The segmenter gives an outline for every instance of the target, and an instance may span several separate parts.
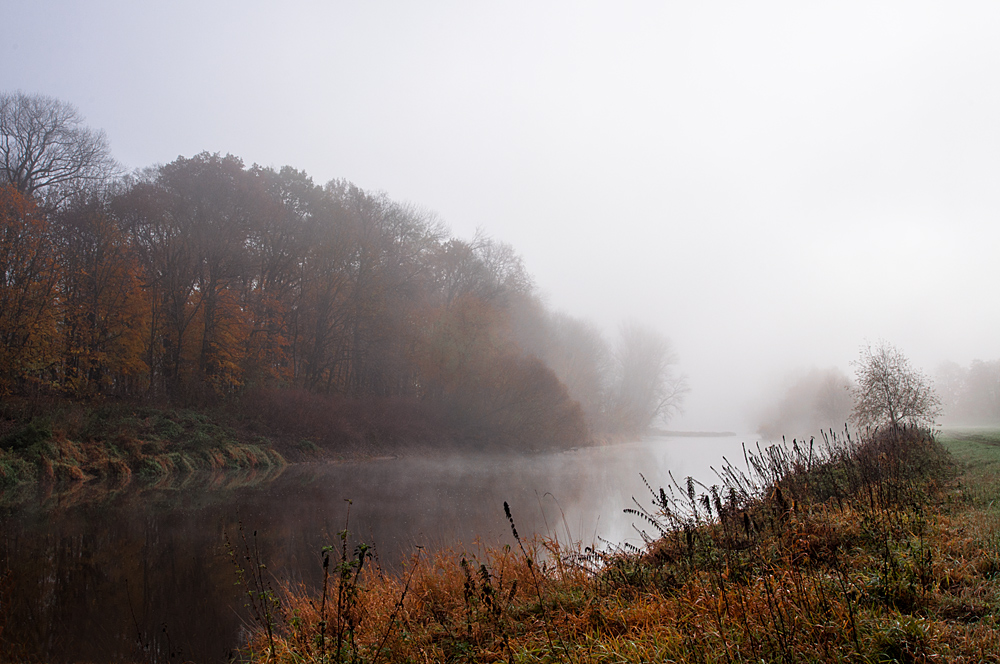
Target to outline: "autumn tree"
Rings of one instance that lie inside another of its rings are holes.
[[[357,229],[341,206],[318,187],[299,188],[296,194],[299,206],[308,211],[304,221],[305,246],[297,262],[297,278],[289,320],[290,349],[296,382],[314,391],[334,392],[343,385],[349,354],[347,343],[349,316],[348,302],[352,287],[351,270],[357,251]]]
[[[0,394],[27,380],[50,380],[52,369],[56,362],[58,311],[55,294],[59,276],[49,220],[34,203],[11,185],[0,185]]]
[[[605,338],[595,326],[584,321],[564,314],[552,315],[550,323],[554,342],[545,360],[565,385],[570,396],[579,402],[591,425],[596,427],[601,425],[601,413],[607,395],[609,378],[612,374],[612,353]]]
[[[309,232],[309,225],[319,212],[319,189],[305,173],[286,167],[279,172],[256,167],[252,171],[261,189],[255,196],[256,202],[246,241],[245,269],[239,279],[246,331],[243,349],[243,373],[248,384],[259,385],[272,381],[291,382],[295,376],[293,319],[301,309],[298,297],[301,293],[303,258],[314,238]]]
[[[192,230],[183,223],[185,219],[172,215],[173,198],[170,191],[157,182],[155,172],[148,172],[129,184],[113,202],[113,214],[128,235],[141,269],[141,280],[147,312],[147,323],[144,332],[144,359],[147,365],[150,388],[155,391],[164,388],[171,392],[179,387],[191,364],[192,345],[189,331],[198,312],[197,299],[198,261]]]
[[[598,433],[605,433],[605,407],[613,371],[611,348],[601,331],[593,324],[561,312],[551,312],[539,298],[532,294],[514,299],[511,303],[512,329],[518,344],[526,353],[540,358],[551,369],[566,388],[570,397],[579,403],[589,425]]]
[[[395,203],[382,194],[370,194],[350,184],[333,182],[327,185],[327,191],[343,210],[355,235],[354,253],[349,266],[346,300],[346,362],[343,378],[344,391],[351,396],[399,394],[413,384],[408,373],[413,348],[419,332],[412,324],[411,315],[427,281],[427,257],[444,236],[441,226],[415,209]]]
[[[511,245],[493,239],[478,230],[472,242],[454,238],[432,244],[426,255],[430,285],[436,305],[446,309],[463,298],[471,297],[503,309],[509,308],[514,298],[529,295],[533,290],[533,284],[523,265],[523,261]]]
[[[269,209],[266,193],[254,173],[248,172],[238,157],[203,153],[189,159],[180,158],[160,169],[156,182],[169,193],[170,217],[178,229],[186,235],[194,263],[192,309],[197,326],[197,351],[191,359],[196,376],[219,390],[229,390],[242,382],[239,352],[245,345],[245,336],[248,332],[238,285],[253,267],[247,264],[247,246],[254,226],[261,226],[260,215]]]
[[[147,372],[143,358],[143,332],[146,308],[141,290],[138,259],[124,230],[109,213],[106,202],[100,198],[89,197],[75,200],[57,215],[55,236],[60,268],[59,290],[61,303],[62,363],[62,382],[64,390],[77,395],[113,391],[120,394],[138,390],[137,378]]]
[[[471,242],[453,238],[437,245],[428,257],[431,279],[423,351],[424,390],[451,391],[468,390],[471,383],[483,386],[491,383],[492,363],[498,358],[521,352],[511,328],[512,308],[531,293],[532,284],[520,258],[510,246],[478,232]]]
[[[859,359],[851,364],[855,367],[854,405],[851,418],[862,427],[889,425],[894,428],[906,425],[928,426],[933,424],[941,409],[941,402],[934,390],[931,381],[920,371],[912,367],[903,353],[886,341],[880,341],[873,346],[869,344],[862,347]]]
[[[553,371],[538,358],[514,352],[495,352],[482,360],[480,379],[467,384],[459,402],[465,411],[475,416],[471,428],[481,439],[499,441],[525,448],[538,448],[553,445],[581,444],[589,438],[586,421],[580,405],[572,399]]]
[[[58,190],[77,185],[101,182],[115,173],[118,167],[111,156],[107,139],[104,133],[84,126],[82,116],[72,104],[47,96],[15,93],[0,93],[0,181],[11,186],[27,197],[55,194]]]

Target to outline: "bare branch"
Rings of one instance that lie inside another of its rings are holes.
[[[107,138],[104,132],[91,129],[83,125],[83,119],[75,107],[70,104],[50,97],[17,93],[0,93],[0,183],[9,184],[28,197],[66,197],[68,187],[104,182],[117,173],[119,168],[111,156]]]

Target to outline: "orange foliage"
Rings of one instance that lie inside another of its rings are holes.
[[[138,261],[120,227],[96,204],[64,215],[62,230],[61,288],[63,307],[63,389],[78,395],[106,391],[146,373],[147,367],[143,360],[143,329],[147,323],[144,298],[141,290]]]
[[[50,371],[57,358],[56,343],[58,315],[55,289],[58,275],[48,219],[34,205],[11,186],[0,187],[0,393],[7,393],[18,384],[51,380]]]

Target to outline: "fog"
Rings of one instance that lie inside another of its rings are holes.
[[[230,153],[265,166],[294,165],[321,183],[338,177],[434,212],[460,237],[473,238],[478,227],[518,250],[550,307],[594,322],[611,339],[624,319],[657,329],[669,337],[691,392],[672,429],[747,430],[756,426],[765,391],[812,367],[848,368],[865,340],[887,339],[930,375],[947,360],[964,367],[1000,357],[1000,310],[996,305],[1000,156],[999,7],[991,3],[838,3],[821,7],[790,3],[548,3],[307,3],[178,2],[160,6],[108,1],[9,3],[0,33],[4,61],[0,89],[44,94],[74,102],[91,126],[106,130],[114,155],[129,167],[144,167],[204,151]]]
[[[783,437],[787,439],[807,439],[826,431],[841,432],[851,419],[853,400],[851,391],[852,381],[837,368],[823,370],[814,368],[807,372],[788,375],[779,387],[764,392],[762,396],[767,400],[759,403],[756,431],[766,438],[776,442]]]

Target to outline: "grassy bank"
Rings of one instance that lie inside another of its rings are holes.
[[[964,433],[933,439],[923,432],[911,431],[862,439],[833,438],[821,443],[748,453],[745,467],[728,469],[720,486],[712,488],[689,482],[652,492],[632,514],[652,534],[646,550],[599,553],[562,548],[556,541],[518,541],[512,549],[416,555],[403,575],[385,576],[368,560],[368,552],[333,546],[326,589],[317,593],[273,588],[248,549],[233,549],[259,625],[248,658],[255,661],[469,662],[828,661],[1000,661],[1000,483],[1000,433]]]
[[[523,453],[551,451],[593,443],[586,431],[574,426],[561,429],[558,418],[538,427],[531,423],[515,426],[472,416],[434,401],[397,397],[359,399],[289,388],[252,390],[229,399],[212,398],[198,405],[197,399],[176,399],[169,405],[150,405],[145,402],[78,402],[55,395],[0,399],[0,491],[38,482],[63,484],[99,478],[128,481],[135,477],[156,481],[165,477],[174,478],[199,470],[263,469],[298,461],[369,459],[404,454],[415,455],[487,450]],[[560,429],[558,436],[548,429]]]
[[[5,401],[0,409],[0,489],[37,482],[79,482],[102,477],[126,483],[135,476],[152,481],[202,470],[265,468],[283,465],[286,461],[269,438],[231,424],[223,417],[200,411],[117,404],[98,406],[62,401],[39,403],[24,401]]]

